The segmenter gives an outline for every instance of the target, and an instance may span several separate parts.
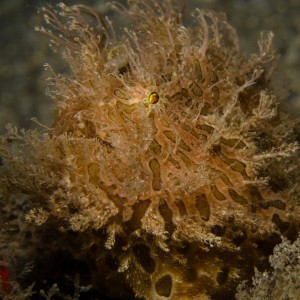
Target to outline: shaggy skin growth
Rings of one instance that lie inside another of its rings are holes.
[[[61,4],[57,11],[42,10],[48,28],[38,29],[50,36],[53,49],[61,53],[70,67],[70,75],[57,75],[52,71],[50,94],[57,104],[57,118],[53,127],[42,136],[34,132],[19,133],[15,128],[9,127],[9,139],[19,140],[23,151],[17,154],[3,142],[1,154],[9,168],[4,179],[8,185],[29,195],[27,220],[36,224],[35,237],[38,245],[47,244],[47,252],[57,248],[67,250],[70,255],[88,265],[93,286],[123,299],[132,297],[127,287],[136,295],[148,299],[216,299],[233,296],[236,285],[253,274],[254,265],[264,267],[268,256],[279,239],[280,233],[295,239],[299,226],[299,185],[297,145],[292,122],[281,107],[280,100],[273,95],[269,84],[275,55],[271,44],[272,34],[263,34],[259,42],[259,52],[247,59],[240,54],[237,36],[222,15],[197,10],[192,14],[195,25],[192,29],[183,26],[181,10],[170,1],[160,2],[139,0],[131,3],[128,9],[116,3],[115,8],[136,22],[131,30],[125,28],[125,38],[117,38],[110,22],[103,20],[89,8],[79,5],[69,7]],[[156,104],[148,103],[147,98],[154,91],[160,97]],[[47,236],[51,232],[56,242],[51,242]]]

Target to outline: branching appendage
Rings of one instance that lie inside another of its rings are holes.
[[[43,7],[40,12],[43,16],[47,25],[51,27],[51,29],[47,29],[44,27],[38,27],[35,29],[49,36],[54,47],[61,46],[72,51],[80,51],[86,47],[93,47],[92,51],[96,54],[100,54],[103,49],[107,47],[109,40],[109,35],[107,27],[105,23],[93,10],[86,6],[82,5],[75,5],[69,7],[62,3],[58,4],[59,11],[53,11]]]

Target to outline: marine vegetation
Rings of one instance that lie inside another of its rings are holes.
[[[244,300],[259,299],[263,300],[274,299],[299,299],[300,295],[300,279],[299,275],[300,271],[300,237],[292,244],[289,240],[284,238],[281,244],[277,245],[274,249],[274,254],[270,256],[269,260],[272,267],[271,272],[269,271],[259,272],[256,268],[255,275],[252,280],[253,286],[249,288],[245,282],[238,286],[238,291],[236,295],[236,300]]]
[[[81,266],[81,276],[96,289],[119,299],[132,299],[136,297],[147,299],[233,299],[238,283],[251,278],[255,267],[263,271],[268,265],[268,258],[281,235],[295,241],[299,230],[299,157],[296,122],[285,110],[285,99],[275,92],[272,86],[272,75],[276,66],[277,56],[272,47],[272,33],[262,33],[258,43],[258,52],[248,57],[240,51],[238,38],[234,29],[228,24],[223,14],[198,9],[192,13],[190,26],[185,25],[183,9],[178,1],[136,0],[129,1],[126,7],[119,3],[112,4],[115,10],[132,21],[121,33],[116,31],[111,21],[83,5],[68,6],[63,3],[52,9],[41,9],[46,25],[37,30],[50,37],[52,49],[63,57],[69,67],[69,72],[58,74],[49,66],[49,93],[57,107],[57,116],[52,128],[46,128],[41,135],[36,131],[21,131],[10,125],[6,137],[2,137],[1,156],[3,161],[2,178],[7,190],[27,195],[23,205],[24,214],[32,235],[30,246],[43,262],[43,269],[73,273],[73,269],[64,270],[64,261],[74,261]],[[39,276],[53,276],[53,272],[40,270]]]

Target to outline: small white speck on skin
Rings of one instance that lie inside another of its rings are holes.
[[[79,130],[80,129],[83,129],[85,126],[86,125],[82,122],[81,121],[78,125]]]

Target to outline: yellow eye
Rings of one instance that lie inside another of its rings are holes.
[[[154,92],[151,92],[148,97],[148,103],[152,104],[156,104],[159,100],[159,96],[158,93]]]

